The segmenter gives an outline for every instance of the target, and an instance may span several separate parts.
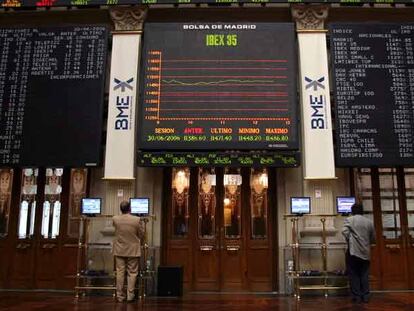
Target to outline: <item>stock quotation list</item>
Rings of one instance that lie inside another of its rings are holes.
[[[208,23],[204,24],[162,23],[146,23],[144,40],[142,90],[139,138],[139,149],[150,150],[224,150],[236,149],[241,150],[268,149],[273,150],[298,149],[296,81],[296,61],[294,29],[293,24],[247,23]]]
[[[330,28],[332,61],[334,77],[336,140],[336,162],[338,166],[383,166],[414,165],[414,24],[333,24]]]
[[[99,162],[102,126],[105,63],[106,61],[107,31],[106,27],[89,25],[90,26],[52,28],[0,28],[0,165],[81,165],[95,165]]]

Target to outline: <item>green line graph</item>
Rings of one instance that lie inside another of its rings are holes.
[[[277,81],[266,79],[258,80],[254,80],[248,79],[250,80],[233,79],[229,79],[214,81],[210,81],[186,82],[174,79],[168,80],[163,78],[162,82],[168,84],[173,84],[175,83],[179,85],[188,86],[196,86],[213,85],[217,85],[225,83],[262,83],[271,84],[276,82]]]

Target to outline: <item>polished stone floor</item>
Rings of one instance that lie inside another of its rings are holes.
[[[66,293],[44,292],[18,292],[0,291],[0,310],[19,311],[33,310],[38,311],[42,310],[51,311],[80,311],[93,310],[104,311],[109,310],[124,311],[145,310],[168,311],[184,311],[188,310],[207,311],[219,311],[223,310],[238,311],[251,311],[270,310],[274,311],[307,310],[321,311],[357,310],[388,311],[399,310],[414,311],[414,292],[396,292],[374,293],[369,304],[353,304],[348,296],[333,297],[307,296],[298,301],[292,297],[272,295],[238,294],[188,294],[181,298],[163,298],[151,297],[143,301],[138,301],[131,303],[117,303],[110,297],[91,296],[75,299],[72,294]]]

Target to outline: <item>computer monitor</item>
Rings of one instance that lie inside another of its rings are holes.
[[[336,199],[337,214],[348,214],[352,212],[352,207],[356,202],[356,201],[355,197],[345,196],[339,196]]]
[[[138,198],[131,198],[130,201],[131,210],[131,214],[142,216],[146,216],[149,215],[150,202],[148,197],[142,197]]]
[[[101,208],[102,202],[101,198],[83,198],[82,201],[81,210],[81,214],[83,215],[92,216],[101,214]]]
[[[311,201],[310,197],[291,197],[291,214],[303,215],[304,214],[310,214],[311,210]]]

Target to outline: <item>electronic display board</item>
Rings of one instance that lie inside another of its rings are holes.
[[[341,166],[367,167],[372,166],[410,166],[414,165],[414,33],[414,24],[332,24],[330,29],[335,101],[336,129],[336,165]]]
[[[161,152],[139,151],[137,155],[137,162],[139,166],[145,166],[184,167],[204,166],[227,167],[298,167],[300,163],[299,152],[219,152],[215,151],[205,152],[173,152]]]
[[[234,3],[250,3],[254,4],[279,3],[339,3],[342,5],[350,4],[351,5],[367,3],[378,3],[385,4],[383,3],[391,4],[395,3],[410,4],[414,3],[414,0],[327,0],[323,1],[311,0],[0,0],[0,7],[54,7],[77,6],[81,7],[84,6],[96,6],[129,5],[146,4],[150,5],[165,4],[212,4],[221,5],[219,4],[228,5]]]
[[[52,28],[0,28],[0,165],[33,166],[97,166],[100,160],[103,111],[104,78],[107,48],[107,27],[92,25]]]
[[[247,149],[298,150],[296,67],[295,33],[293,24],[257,23],[146,23],[144,31],[144,36],[141,87],[139,142],[139,149],[150,150],[200,150]]]

